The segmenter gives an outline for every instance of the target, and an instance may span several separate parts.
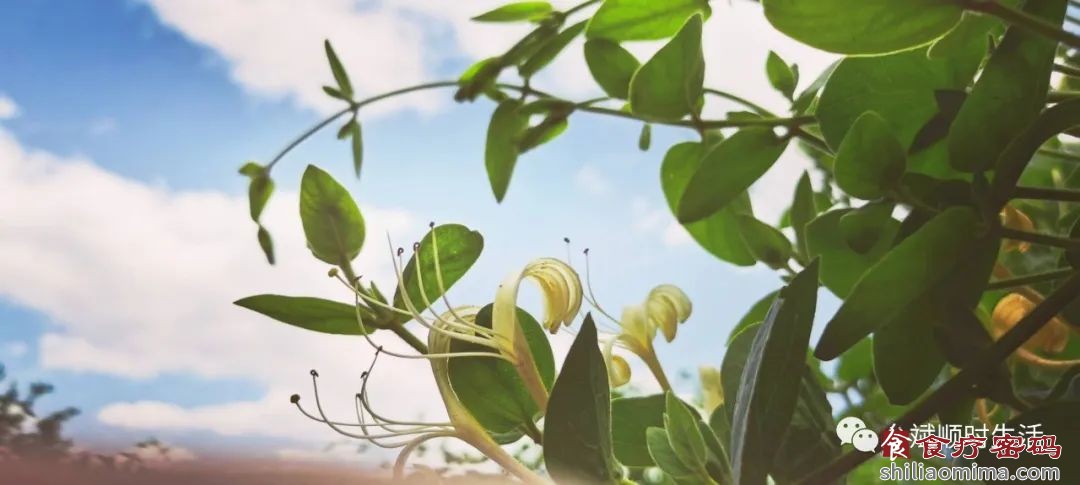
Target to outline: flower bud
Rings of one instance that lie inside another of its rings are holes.
[[[663,334],[666,341],[671,342],[675,337],[677,330],[677,325],[686,321],[689,317],[692,310],[692,305],[689,299],[683,291],[674,285],[664,284],[656,287],[650,291],[645,303],[645,308],[651,325],[659,329]]]
[[[1035,228],[1033,221],[1023,212],[1007,205],[1000,213],[1002,225],[1006,228],[1028,232],[1034,232]],[[1025,241],[1019,241],[1006,239],[1003,244],[1003,248],[1006,252],[1015,250],[1021,253],[1026,252],[1030,247],[1030,243]]]

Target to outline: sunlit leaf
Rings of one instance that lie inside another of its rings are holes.
[[[680,222],[687,223],[702,220],[723,208],[743,193],[774,164],[786,147],[786,141],[780,139],[769,128],[744,128],[721,142],[706,155],[688,183],[679,203],[677,215]]]
[[[707,0],[606,0],[593,16],[586,32],[588,39],[601,38],[617,41],[634,40],[655,40],[667,38],[676,34],[690,16],[700,13],[706,16],[711,12]]]
[[[302,177],[300,193],[300,215],[308,245],[314,256],[322,261],[334,265],[343,265],[352,261],[358,254],[364,242],[365,234],[364,220],[357,205],[348,192],[326,172],[310,164]]]
[[[855,197],[867,200],[879,198],[897,184],[906,167],[906,150],[893,134],[887,122],[879,115],[871,111],[861,115],[847,132],[837,152],[834,168],[837,184],[847,193]]]
[[[551,13],[553,9],[550,3],[545,1],[522,1],[505,5],[476,16],[471,20],[482,22],[507,22],[532,21],[544,18]]]
[[[297,297],[267,294],[248,297],[235,301],[235,305],[254,311],[284,323],[298,327],[322,333],[344,335],[360,335],[377,330],[366,309],[361,308],[361,314],[364,318],[365,327],[362,329],[356,317],[357,311],[353,305],[310,297]]]
[[[822,50],[845,54],[882,54],[906,49],[929,43],[949,31],[959,21],[963,11],[958,3],[936,0],[907,0],[900,2],[889,0],[862,0],[855,2],[844,0],[763,0],[766,18],[778,30],[803,43]]]
[[[631,79],[640,66],[640,62],[628,51],[616,42],[605,39],[590,39],[584,45],[584,56],[592,76],[604,91],[613,98],[622,99],[627,99]]]
[[[632,113],[647,119],[662,121],[678,120],[697,110],[703,90],[705,66],[701,43],[702,19],[701,15],[693,15],[677,34],[636,72],[631,81],[629,91],[629,98]]]
[[[795,71],[781,58],[774,52],[770,51],[767,58],[766,65],[766,73],[771,86],[789,99],[793,97],[797,82]]]
[[[414,307],[420,312],[427,308],[429,303],[435,304],[443,295],[443,291],[449,290],[474,264],[483,250],[484,242],[482,235],[460,224],[446,224],[437,226],[427,233],[403,269],[403,284]],[[402,292],[399,287],[394,296],[394,307],[405,309]],[[436,273],[436,241],[438,252],[438,267],[441,273]],[[421,281],[424,288],[421,292]]]

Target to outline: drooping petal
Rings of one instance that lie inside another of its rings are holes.
[[[639,356],[651,353],[652,341],[655,337],[656,328],[650,323],[646,311],[642,305],[631,305],[624,308],[619,322],[623,332],[618,337],[626,346],[630,350]]]
[[[576,272],[568,264],[553,258],[541,258],[531,262],[520,271],[511,274],[502,283],[496,293],[493,310],[493,328],[502,338],[503,350],[513,356],[516,352],[514,343],[517,338],[516,303],[519,288],[522,281],[529,278],[535,281],[543,294],[545,310],[542,325],[552,333],[556,332],[560,325],[569,325],[579,312],[582,301],[582,285]]]
[[[650,324],[659,329],[663,334],[666,340],[670,342],[675,338],[678,324],[686,321],[690,316],[692,309],[692,303],[683,291],[674,285],[665,284],[658,286],[651,290],[646,300],[645,305]]]

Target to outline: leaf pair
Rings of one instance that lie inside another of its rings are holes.
[[[249,178],[249,185],[248,196],[250,217],[258,225],[257,238],[261,248],[269,264],[275,264],[275,258],[271,236],[260,221],[262,213],[274,189],[274,182],[270,177],[268,168],[253,162],[248,162],[240,168],[239,172]]]

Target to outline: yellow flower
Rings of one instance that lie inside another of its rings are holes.
[[[645,303],[646,310],[651,324],[662,332],[666,341],[671,342],[675,337],[677,330],[677,325],[686,321],[690,316],[692,309],[692,304],[684,292],[676,286],[668,284],[662,284],[650,291]]]
[[[699,377],[701,384],[703,396],[703,404],[707,415],[711,415],[714,410],[724,403],[724,396],[720,370],[716,368],[708,366],[701,366],[699,369]]]
[[[608,361],[608,368],[609,383],[612,388],[622,386],[629,382],[631,375],[631,370],[626,360],[622,357],[618,355],[612,355]]]
[[[1011,293],[1000,300],[993,310],[991,318],[995,337],[999,337],[1012,328],[1036,307],[1036,303],[1020,293]],[[1041,351],[1049,353],[1058,353],[1063,351],[1068,342],[1069,332],[1067,324],[1060,318],[1055,316],[1036,333],[1033,337],[1023,344],[1023,348],[1032,351]]]
[[[1023,212],[1010,206],[1006,206],[1002,210],[1000,215],[1003,227],[1028,232],[1033,232],[1035,229],[1033,221]],[[1030,243],[1025,241],[1018,241],[1006,239],[1003,245],[1003,250],[1008,251],[1015,250],[1022,253],[1026,252],[1030,247]]]

